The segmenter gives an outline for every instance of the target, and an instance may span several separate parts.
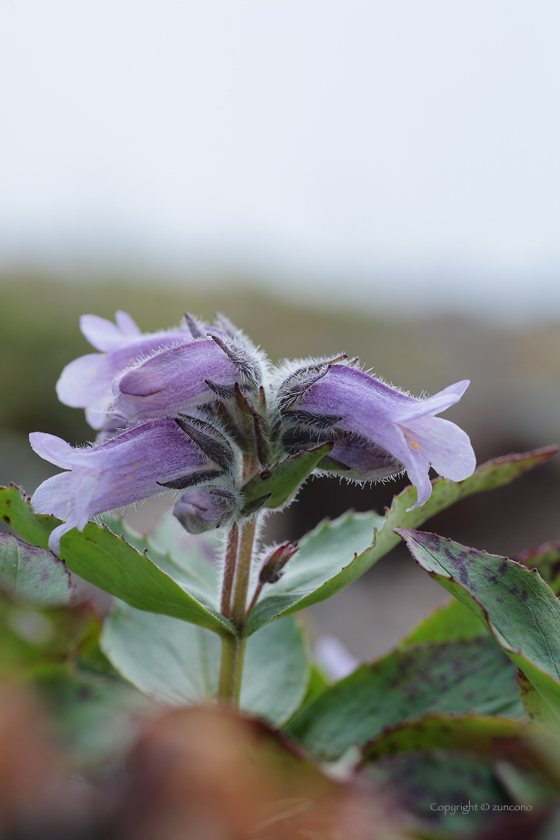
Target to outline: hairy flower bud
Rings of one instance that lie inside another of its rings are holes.
[[[260,571],[259,580],[259,584],[271,583],[275,583],[282,577],[284,568],[296,553],[298,549],[298,544],[294,543],[288,542],[273,549],[264,563]]]
[[[198,534],[223,526],[230,520],[237,507],[237,499],[234,491],[215,487],[197,487],[191,489],[181,496],[174,507],[173,514],[189,533]]]

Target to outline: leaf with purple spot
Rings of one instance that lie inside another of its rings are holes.
[[[475,712],[484,715],[500,715],[522,718],[523,712],[518,691],[516,670],[492,640],[486,637],[472,640],[419,645],[390,653],[376,661],[362,665],[350,675],[329,687],[312,702],[295,715],[288,725],[288,734],[302,742],[306,748],[321,759],[336,760],[354,745],[362,746],[386,729],[429,713],[464,714]]]
[[[5,532],[0,534],[0,589],[17,601],[48,608],[53,607],[66,606],[71,600],[74,588],[69,571],[63,561],[58,559],[50,550],[34,546],[11,534]]]
[[[537,572],[507,558],[488,554],[430,533],[411,530],[399,530],[416,562],[460,601],[476,613],[498,644],[525,675],[560,719],[560,605],[553,591]]]

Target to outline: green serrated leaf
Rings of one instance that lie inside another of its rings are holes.
[[[218,606],[218,588],[219,584],[216,566],[211,564],[201,553],[194,537],[187,538],[186,547],[172,541],[169,526],[164,529],[163,524],[156,533],[149,536],[141,535],[133,529],[122,519],[104,518],[104,522],[112,533],[122,537],[140,553],[146,553],[152,562],[204,606],[217,610]],[[161,548],[157,541],[159,537],[162,543],[162,536],[167,537],[166,543],[169,548]],[[177,527],[181,527],[176,519],[172,517]]]
[[[101,641],[102,648],[119,673],[154,699],[181,706],[213,700],[217,692],[221,649],[220,641],[215,635],[200,627],[195,627],[168,617],[146,613],[122,605],[106,621]],[[301,703],[306,692],[310,671],[301,634],[292,617],[271,624],[247,641],[240,704],[242,709],[277,724],[286,720]]]
[[[32,605],[47,607],[64,606],[70,602],[74,588],[71,581],[71,577],[64,563],[48,550],[31,545],[8,533],[1,533],[0,538],[0,588],[15,600]]]
[[[560,605],[553,592],[536,571],[531,571],[516,562],[467,547],[434,534],[402,529],[400,533],[405,540],[416,562],[439,583],[479,616],[487,625],[495,641],[522,671],[560,719]]]
[[[267,508],[277,508],[286,502],[295,493],[317,465],[331,450],[334,444],[330,442],[309,450],[298,453],[262,471],[256,475],[245,484],[241,491],[244,507],[247,507],[268,495],[268,500],[264,503]]]
[[[290,721],[287,731],[321,759],[336,760],[353,744],[364,745],[385,728],[430,712],[465,714],[474,711],[482,715],[499,714],[515,717],[523,716],[517,685],[516,670],[490,638],[423,645],[393,652],[373,663],[361,666],[351,675],[331,686]]]
[[[477,616],[467,607],[453,597],[448,603],[437,608],[414,628],[409,634],[397,644],[400,649],[425,642],[438,642],[471,639],[487,635],[487,629]]]
[[[390,728],[365,745],[363,752],[363,761],[373,761],[385,756],[435,749],[458,750],[484,755],[492,756],[498,743],[502,740],[526,735],[526,725],[520,721],[496,716],[468,715],[463,716],[434,713]]]
[[[151,560],[147,553],[140,553],[123,538],[112,533],[104,526],[89,523],[82,533],[74,529],[62,537],[60,557],[73,572],[138,609],[170,616],[205,627],[217,633],[236,632],[232,624],[214,609],[199,602]],[[61,522],[53,517],[34,514],[28,500],[24,499],[19,488],[12,485],[8,489],[0,487],[0,516],[26,540],[46,549],[50,533]]]
[[[415,527],[456,502],[472,494],[496,488],[509,483],[527,471],[542,463],[556,453],[557,447],[548,447],[531,452],[494,459],[479,467],[472,476],[459,483],[440,478],[433,481],[433,490],[430,499],[420,508],[406,512],[416,501],[415,487],[409,487],[393,499],[391,507],[383,518],[374,512],[365,514],[347,514],[331,523],[322,523],[301,541],[298,553],[289,564],[283,577],[273,588],[267,587],[248,619],[244,632],[247,636],[274,618],[298,611],[328,598],[350,585],[393,548],[401,539],[392,529],[406,527]]]

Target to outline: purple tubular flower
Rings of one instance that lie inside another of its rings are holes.
[[[236,381],[240,380],[240,373],[234,362],[212,338],[206,338],[177,345],[157,353],[128,370],[115,382],[113,388],[114,396],[112,412],[128,421],[136,421],[152,418],[167,417],[190,411],[197,406],[216,399],[216,393],[207,382],[215,383],[214,388],[232,389]]]
[[[473,473],[476,465],[475,456],[468,436],[455,424],[434,416],[459,401],[469,384],[468,379],[452,385],[430,398],[418,399],[403,394],[355,368],[343,365],[332,365],[329,370],[284,410],[284,416],[291,426],[285,434],[285,444],[293,449],[299,445],[335,439],[335,445],[329,456],[320,466],[354,480],[370,480],[398,473],[404,469],[417,489],[417,501],[413,509],[425,503],[431,495],[430,465],[442,476],[455,481],[463,480]]]
[[[61,402],[72,407],[85,408],[88,422],[94,429],[102,429],[107,425],[107,413],[112,397],[111,385],[116,375],[137,360],[159,349],[194,340],[190,329],[186,328],[143,335],[138,326],[126,312],[118,311],[116,315],[116,324],[94,315],[83,315],[80,320],[81,331],[90,343],[101,352],[80,357],[65,367],[57,384],[57,393]]]
[[[216,487],[193,487],[184,494],[177,502],[172,513],[189,533],[198,534],[221,527],[231,518],[237,505],[237,500],[235,492],[230,491]]]
[[[180,487],[217,477],[222,471],[183,430],[171,419],[152,422],[132,428],[99,445],[86,449],[75,449],[58,437],[38,432],[30,435],[30,441],[33,448],[42,458],[70,471],[59,474],[42,483],[33,495],[32,504],[36,513],[53,515],[66,521],[53,531],[49,539],[49,547],[57,554],[60,549],[60,537],[75,527],[82,531],[89,519],[97,514],[133,503],[162,491],[164,484]]]

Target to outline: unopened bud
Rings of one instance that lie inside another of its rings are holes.
[[[282,577],[284,567],[295,554],[298,549],[298,544],[289,542],[275,548],[265,562],[260,572],[259,581],[261,584],[270,583],[275,583]]]
[[[195,487],[183,494],[174,507],[173,514],[188,532],[194,534],[199,534],[222,526],[231,518],[236,506],[235,494],[219,488],[201,488]]]

